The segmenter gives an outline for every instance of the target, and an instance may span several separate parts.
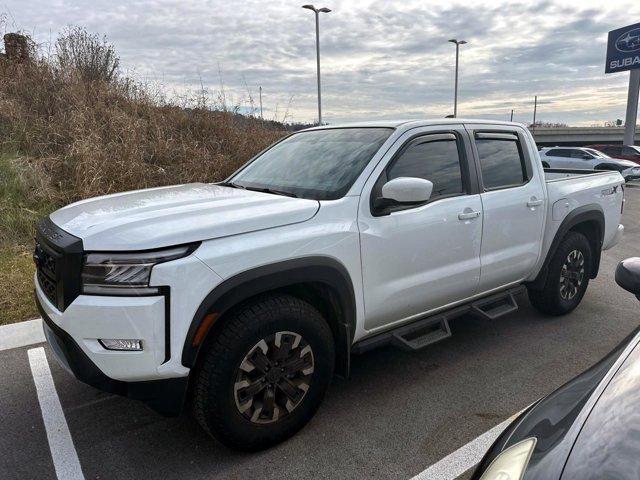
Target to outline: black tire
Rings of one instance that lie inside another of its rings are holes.
[[[239,306],[224,317],[222,327],[206,345],[194,375],[193,413],[200,425],[211,435],[230,448],[238,450],[253,451],[264,449],[283,441],[293,435],[311,419],[322,401],[333,374],[335,354],[332,332],[322,315],[308,303],[289,295],[261,296]],[[253,386],[265,381],[267,386],[254,396],[248,394],[249,388],[237,386],[247,382]],[[294,390],[295,406],[285,392],[293,383],[299,383]],[[295,374],[283,373],[291,370],[302,361],[306,363],[306,369],[299,368]],[[290,359],[276,363],[286,351]],[[248,362],[252,370],[248,374],[242,366]],[[265,353],[260,346],[263,340],[268,349]],[[250,406],[242,413],[248,402],[243,399],[250,399]],[[253,379],[243,378],[251,374]],[[273,340],[279,335],[280,340]]]
[[[528,294],[530,301],[535,308],[545,314],[557,316],[569,313],[579,305],[587,289],[591,273],[592,259],[592,251],[588,240],[582,233],[572,231],[568,233],[560,243],[549,264],[546,282],[541,290],[535,290],[529,287]],[[580,259],[582,259],[582,272],[580,275]],[[567,267],[570,271],[566,276]]]

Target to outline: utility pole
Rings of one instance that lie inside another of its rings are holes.
[[[260,112],[261,119],[262,121],[264,120],[263,116],[263,112],[262,95],[262,88],[263,87],[259,86],[259,94]]]
[[[459,61],[459,46],[468,43],[464,40],[450,39],[449,42],[454,43],[456,46],[455,74],[454,100],[454,112],[453,117],[456,118],[457,116],[457,110],[458,88],[458,83]]]
[[[514,111],[515,110],[511,109],[510,119],[511,123],[513,121],[513,117]]]
[[[630,70],[628,94],[625,125],[624,139],[623,144],[626,145],[634,145],[637,117],[640,88],[640,69]]]
[[[317,10],[313,5],[308,4],[301,7],[303,8],[311,10],[315,13],[316,42],[317,71],[317,89],[318,111],[318,124],[322,126],[321,90],[320,62],[320,51],[319,28],[319,13],[328,13],[332,11],[328,8],[324,7]]]
[[[532,130],[535,131],[536,120],[537,108],[537,94],[534,98],[534,106],[533,119]]]

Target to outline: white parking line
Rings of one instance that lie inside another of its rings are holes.
[[[28,350],[29,361],[43,418],[55,470],[59,480],[84,480],[84,478],[76,451],[56,390],[43,347]]]
[[[453,480],[478,464],[488,449],[501,433],[521,412],[519,412],[511,417],[440,460],[411,479],[414,480]]]
[[[33,344],[45,342],[41,318],[27,321],[0,326],[0,351],[10,349],[17,348]]]

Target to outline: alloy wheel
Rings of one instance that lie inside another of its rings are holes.
[[[585,263],[583,253],[579,250],[572,250],[568,255],[562,267],[560,275],[560,295],[563,300],[572,300],[578,293],[584,281],[585,269]]]
[[[275,422],[288,415],[299,406],[308,391],[314,370],[314,357],[311,347],[300,334],[288,331],[280,331],[261,340],[251,348],[239,365],[234,386],[234,396],[236,407],[242,416],[253,423],[263,424]]]

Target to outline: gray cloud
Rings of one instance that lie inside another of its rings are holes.
[[[335,122],[367,118],[443,116],[451,112],[454,48],[446,41],[453,36],[470,41],[461,49],[460,112],[467,117],[506,118],[511,108],[516,108],[516,120],[530,121],[533,95],[539,95],[542,102],[538,118],[547,121],[562,121],[574,124],[600,122],[623,116],[626,97],[626,74],[603,75],[606,31],[639,20],[640,12],[638,1],[621,1],[612,6],[587,1],[499,2],[363,1],[335,1],[325,3],[335,11],[321,17],[321,39],[323,79],[323,107],[326,121]],[[223,85],[229,100],[246,107],[248,93],[256,97],[259,84],[263,87],[265,111],[270,116],[289,110],[293,121],[312,121],[315,115],[315,39],[313,15],[292,1],[153,0],[143,1],[102,0],[92,1],[13,0],[1,9],[10,12],[9,23],[33,33],[38,42],[46,43],[66,25],[79,25],[108,37],[120,53],[123,67],[138,79],[159,82],[171,91],[182,92],[200,87],[201,82],[213,92]]]

